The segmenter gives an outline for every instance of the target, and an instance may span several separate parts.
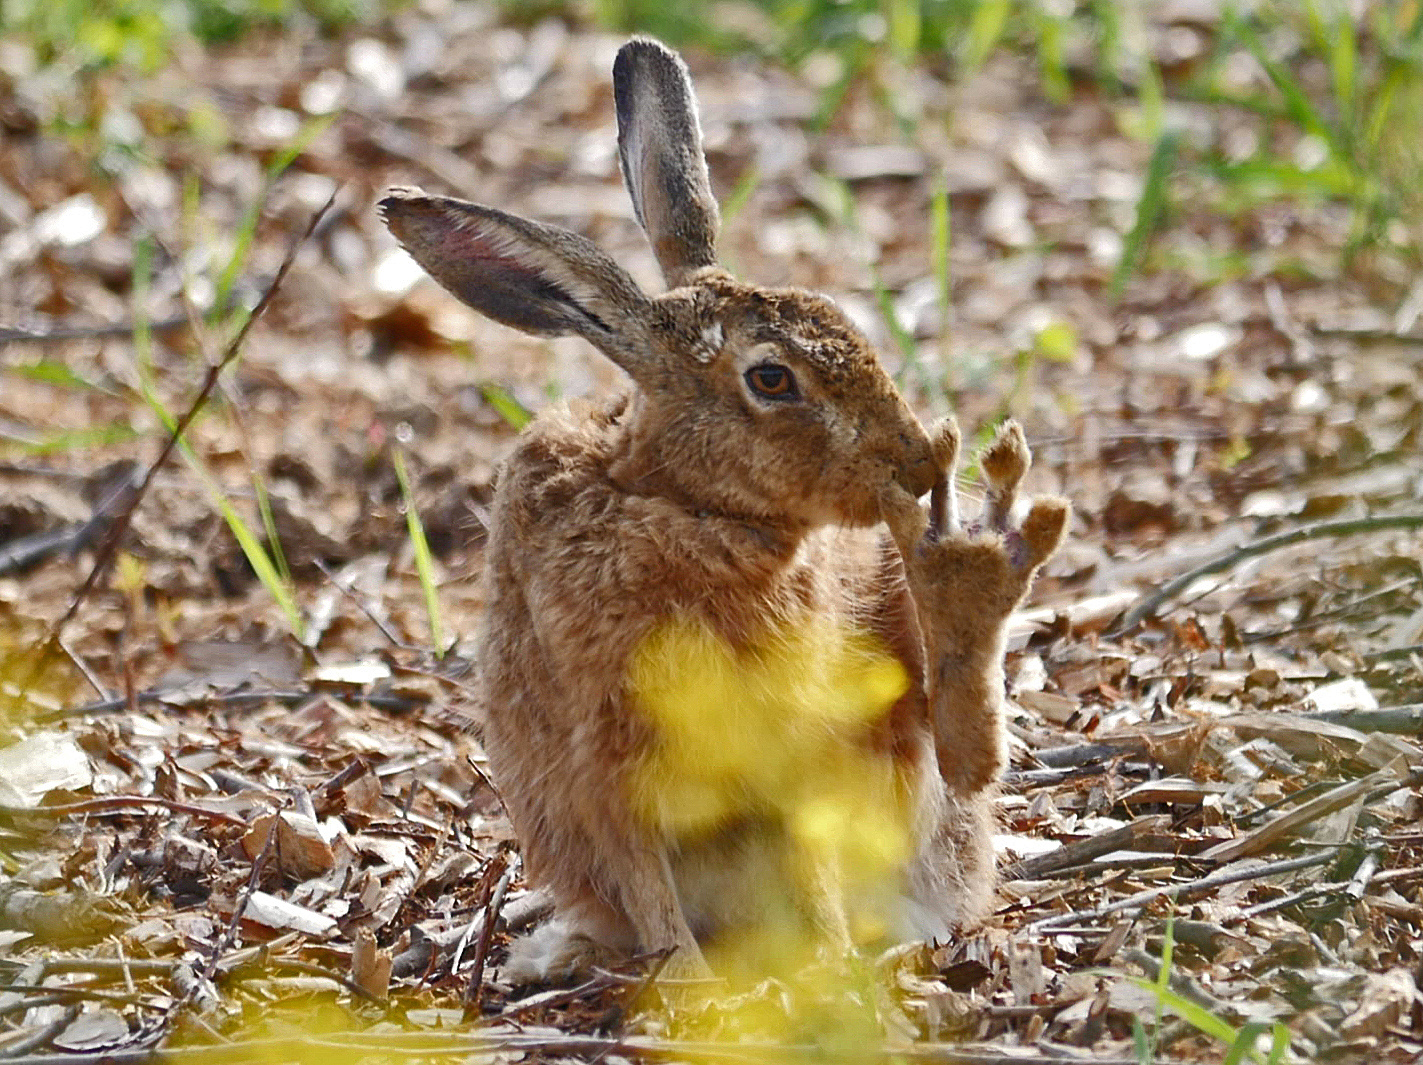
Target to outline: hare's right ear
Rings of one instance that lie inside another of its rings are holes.
[[[673,288],[685,282],[694,271],[717,263],[715,249],[719,213],[710,188],[694,94],[686,67],[678,55],[652,39],[636,38],[621,48],[615,60],[613,74],[621,169],[638,220],[648,236],[667,283]]]
[[[647,329],[649,299],[627,272],[587,239],[568,230],[527,220],[489,207],[451,198],[425,195],[417,189],[392,188],[378,205],[385,224],[417,262],[439,283],[470,306],[496,321],[536,335],[578,335],[587,339],[635,377],[648,356]]]

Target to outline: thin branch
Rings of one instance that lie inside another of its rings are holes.
[[[50,1045],[56,1037],[60,1035],[79,1017],[82,1007],[80,1003],[74,1003],[65,1008],[62,1015],[45,1024],[26,1035],[7,1044],[5,1048],[8,1052],[1,1061],[26,1060],[20,1055],[26,1055],[29,1050]]]
[[[323,688],[258,691],[243,690],[224,693],[206,693],[189,698],[181,698],[173,691],[153,690],[135,693],[134,701],[141,705],[161,704],[186,708],[205,704],[233,708],[242,708],[272,702],[287,705],[297,705],[323,694],[334,694],[346,701],[396,713],[407,713],[425,705],[426,700],[410,696],[376,692],[329,691]],[[131,708],[128,698],[113,698],[82,705],[78,707],[46,711],[33,716],[33,721],[44,722],[60,718],[81,717],[126,711]]]
[[[100,546],[90,571],[75,593],[66,611],[52,626],[35,659],[36,665],[32,680],[57,645],[66,626],[111,564],[131,524],[133,516],[158,473],[165,465],[190,425],[205,406],[223,371],[238,355],[253,325],[264,313],[279,290],[301,247],[311,235],[334,203],[337,194],[334,190],[327,201],[312,217],[303,233],[291,243],[272,281],[228,345],[221,359],[210,364],[196,396],[174,426],[164,446],[123,510],[118,513]]]
[[[1207,860],[1229,861],[1254,854],[1293,834],[1305,826],[1352,803],[1360,802],[1377,787],[1387,784],[1387,792],[1405,786],[1387,770],[1381,770],[1367,776],[1343,783],[1301,804],[1239,837],[1214,846],[1203,852],[1200,857]]]
[[[1361,732],[1377,732],[1404,735],[1418,735],[1423,732],[1423,703],[1410,703],[1370,710],[1304,711],[1293,716],[1324,723],[1345,726]]]
[[[460,1059],[500,1052],[526,1055],[532,1060],[581,1057],[607,1052],[756,1065],[772,1060],[841,1061],[848,1062],[914,1060],[955,1065],[1082,1065],[1081,1053],[1022,1053],[1020,1047],[1007,1051],[983,1044],[925,1043],[847,1047],[836,1051],[824,1045],[800,1043],[680,1041],[649,1036],[602,1036],[545,1032],[487,1031],[474,1034],[451,1032],[425,1033],[349,1033],[261,1038],[213,1046],[174,1046],[158,1052],[146,1050],[100,1050],[79,1053],[30,1055],[6,1060],[8,1065],[137,1065],[156,1061],[210,1065],[222,1062],[305,1060],[316,1057],[400,1056],[416,1060]],[[1138,1065],[1137,1057],[1091,1057],[1093,1065]],[[1158,1065],[1174,1065],[1173,1059],[1157,1058]]]
[[[180,961],[141,959],[122,959],[103,957],[44,958],[44,970],[45,974],[86,973],[109,975],[121,975],[125,969],[137,974],[154,975],[170,974],[173,970],[184,963]],[[0,967],[21,969],[21,962],[0,957]]]
[[[470,980],[464,995],[466,1014],[477,1013],[483,993],[484,975],[493,933],[503,907],[504,899],[514,871],[505,858],[506,866],[491,894],[485,909],[483,922],[476,945]]]
[[[1089,837],[1063,846],[1056,850],[1012,863],[1003,873],[1003,880],[1035,879],[1077,866],[1117,850],[1129,850],[1144,837],[1165,829],[1170,825],[1170,816],[1162,814],[1140,817],[1121,828]],[[1162,854],[1161,859],[1169,860],[1172,856]]]
[[[140,328],[138,321],[112,324],[80,325],[58,325],[42,330],[29,330],[16,327],[0,326],[0,343],[23,343],[42,344],[95,339],[131,338]],[[189,321],[188,315],[178,315],[144,324],[146,330],[157,333],[173,332],[188,327]]]
[[[1343,895],[1348,885],[1344,883],[1327,883],[1312,885],[1300,891],[1242,909],[1223,918],[1223,923],[1228,926],[1240,924],[1259,916],[1292,906],[1322,896],[1333,894]]]
[[[1394,529],[1423,529],[1423,514],[1399,514],[1314,524],[1257,540],[1221,555],[1172,580],[1156,591],[1142,597],[1106,635],[1117,636],[1125,633],[1156,612],[1161,605],[1177,597],[1201,577],[1230,570],[1248,559],[1317,539],[1341,537]]]
[[[1142,909],[1148,904],[1162,897],[1176,898],[1181,895],[1213,890],[1225,885],[1249,881],[1324,864],[1335,859],[1334,851],[1330,850],[1272,863],[1261,863],[1245,869],[1228,868],[1192,881],[1147,889],[1093,910],[1084,912],[1076,911],[1052,915],[1033,922],[1023,930],[1036,932],[1096,919],[1125,911]]]
[[[155,796],[128,796],[120,795],[56,805],[31,807],[0,805],[0,816],[14,817],[60,817],[72,814],[111,813],[126,809],[156,807],[241,827],[248,826],[249,820],[224,812],[196,805]]]
[[[262,875],[270,859],[279,849],[279,827],[282,822],[282,813],[288,804],[283,803],[275,807],[262,849],[253,860],[252,869],[242,893],[237,900],[227,927],[214,944],[202,970],[182,994],[175,997],[160,1019],[151,1025],[143,1027],[132,1037],[132,1043],[139,1045],[155,1043],[166,1035],[175,1019],[194,1002],[204,987],[210,985],[224,953],[236,942],[241,920],[261,880]]]

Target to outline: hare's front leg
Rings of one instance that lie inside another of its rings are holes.
[[[965,525],[960,521],[954,489],[954,470],[959,444],[957,427],[947,419],[931,433],[942,475],[932,494],[929,513],[900,501],[885,515],[901,554],[924,641],[926,691],[940,770],[949,789],[967,796],[982,790],[997,780],[1006,758],[1002,719],[1004,641],[1008,616],[1026,595],[1036,571],[1060,543],[1070,510],[1065,499],[1036,499],[1022,525],[1014,525],[1011,514],[1031,457],[1020,426],[1005,422],[981,459],[987,495],[979,520]]]

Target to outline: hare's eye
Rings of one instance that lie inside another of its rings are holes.
[[[749,369],[745,375],[745,380],[754,393],[767,398],[782,400],[797,399],[799,395],[794,378],[790,370],[784,366],[773,363],[763,363]]]

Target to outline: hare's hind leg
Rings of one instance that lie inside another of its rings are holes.
[[[555,914],[536,929],[512,942],[502,972],[503,979],[515,985],[566,980],[597,965],[612,965],[624,960],[637,950],[636,935],[625,917],[593,894],[590,886],[587,896],[575,903],[559,905]]]
[[[929,838],[920,843],[919,853],[910,870],[903,931],[908,938],[945,942],[956,928],[977,923],[987,916],[992,907],[995,870],[992,843],[993,819],[991,806],[980,795],[970,799],[948,793],[938,821]]]

